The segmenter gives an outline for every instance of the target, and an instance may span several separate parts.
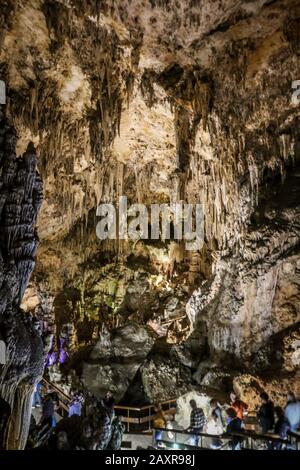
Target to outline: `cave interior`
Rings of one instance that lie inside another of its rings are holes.
[[[0,396],[10,407],[10,416],[0,432],[0,448],[24,449],[28,437],[33,391],[46,372],[49,381],[68,394],[81,389],[100,399],[110,390],[117,404],[144,405],[196,394],[226,402],[231,389],[253,408],[258,406],[260,393],[264,390],[282,407],[289,389],[300,395],[300,5],[299,0],[185,0],[0,0],[0,340],[5,348],[5,361],[0,362]],[[111,204],[119,210],[120,197],[126,196],[128,205],[139,204],[149,209],[151,205],[189,204],[202,206],[201,245],[191,250],[175,230],[175,215],[171,212],[169,233],[156,239],[144,237],[138,222],[136,239],[117,236],[100,240],[97,230],[100,204]],[[45,357],[66,343],[70,359],[63,369],[57,364],[44,371]]]

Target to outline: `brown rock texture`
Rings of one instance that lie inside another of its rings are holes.
[[[168,367],[188,367],[198,387],[216,378],[225,386],[220,374],[230,378],[249,374],[259,383],[277,383],[272,389],[279,396],[286,383],[296,387],[300,353],[299,332],[300,263],[299,252],[300,105],[292,99],[294,82],[300,79],[300,6],[298,0],[261,0],[245,1],[223,0],[113,0],[96,1],[72,0],[34,0],[13,2],[0,0],[0,77],[8,84],[7,114],[18,133],[17,154],[21,155],[31,140],[37,148],[39,170],[43,179],[45,199],[38,218],[39,247],[37,264],[26,300],[25,308],[50,316],[57,327],[57,337],[67,323],[73,332],[72,343],[75,352],[98,342],[103,324],[110,330],[123,328],[128,320],[150,326],[169,349]],[[96,206],[101,202],[115,203],[120,195],[126,195],[129,201],[147,204],[183,201],[202,204],[204,213],[204,245],[198,252],[188,252],[177,240],[132,242],[119,240],[100,242],[96,236]],[[142,381],[148,369],[154,375],[156,354],[143,359],[138,380]]]
[[[41,178],[36,169],[36,156],[33,144],[29,144],[25,153],[20,158],[16,158],[16,132],[7,122],[1,105],[0,110],[1,133],[0,138],[0,165],[1,170],[0,181],[0,237],[1,241],[0,256],[0,338],[5,347],[5,359],[0,367],[0,395],[10,410],[6,427],[4,428],[1,415],[0,449],[19,449],[25,447],[30,421],[32,397],[35,383],[42,378],[44,360],[43,345],[37,321],[20,308],[22,298],[35,264],[35,257],[38,244],[38,239],[35,229],[36,218],[43,199],[43,191]]]

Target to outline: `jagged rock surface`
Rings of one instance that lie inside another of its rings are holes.
[[[0,121],[0,153],[1,157],[0,196],[1,205],[0,214],[0,234],[1,239],[0,262],[0,336],[6,346],[6,363],[0,367],[0,395],[11,406],[11,413],[7,428],[0,447],[11,449],[24,448],[26,441],[30,420],[32,395],[35,382],[40,379],[43,371],[43,346],[40,333],[31,317],[21,310],[20,305],[23,295],[35,263],[35,257],[38,241],[35,231],[35,224],[37,215],[42,202],[42,185],[40,177],[36,170],[36,158],[34,146],[29,145],[22,158],[17,158],[15,153],[16,137],[14,130],[5,120],[1,109]]]
[[[156,331],[170,339],[163,331],[175,310],[183,319],[180,328],[172,330],[172,341],[185,341],[189,323],[189,340],[174,349],[177,359],[191,370],[197,382],[221,381],[220,367],[226,368],[224,380],[250,367],[254,375],[288,373],[291,386],[296,381],[298,365],[299,281],[299,195],[297,191],[300,152],[299,107],[291,102],[293,81],[300,78],[299,2],[295,0],[213,1],[140,0],[91,2],[60,0],[7,2],[1,11],[0,70],[9,87],[9,110],[19,134],[18,153],[23,153],[29,139],[38,145],[40,170],[45,182],[46,201],[39,216],[39,232],[42,240],[35,281],[53,296],[58,330],[71,321],[74,331],[74,346],[79,347],[80,341],[96,342],[103,323],[112,328],[123,324],[130,315],[140,324],[151,321]],[[121,241],[98,242],[95,233],[95,205],[100,202],[115,202],[121,194],[127,195],[130,202],[201,202],[205,213],[204,246],[198,253],[185,252],[175,241],[158,248],[145,243],[133,244]],[[155,304],[155,294],[158,290],[163,295],[159,302],[168,313],[165,319]],[[289,191],[296,197],[293,201],[286,196]],[[131,271],[138,271],[137,279],[133,279]],[[175,276],[184,288],[178,289]],[[157,285],[152,290],[151,275]],[[171,302],[166,298],[168,291],[173,298]]]
[[[146,328],[140,327],[134,323],[129,324],[111,333],[103,331],[101,337],[90,354],[89,361],[83,364],[82,380],[87,389],[99,397],[103,397],[107,390],[111,390],[117,401],[123,397],[137,371],[144,362],[154,343],[155,339]]]

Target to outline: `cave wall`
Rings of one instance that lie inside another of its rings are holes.
[[[1,437],[0,448],[13,449],[21,449],[25,447],[30,422],[32,395],[35,383],[40,380],[43,372],[43,345],[38,322],[20,308],[20,304],[31,274],[34,268],[38,239],[35,229],[36,218],[41,205],[43,196],[41,179],[36,169],[36,158],[34,146],[30,143],[23,156],[17,158],[15,149],[17,137],[15,130],[5,118],[4,109],[0,109],[0,163],[1,167],[0,186],[0,266],[0,338],[5,344],[6,361],[0,368],[0,396],[9,404],[11,411],[9,419],[4,433]]]
[[[211,368],[222,365],[238,371],[251,364],[255,354],[261,356],[252,373],[258,374],[272,365],[264,349],[276,335],[283,335],[298,322],[298,201],[285,197],[292,186],[296,190],[299,156],[299,106],[292,103],[292,82],[300,78],[299,61],[299,2],[295,0],[202,2],[196,1],[157,0],[105,1],[101,2],[20,0],[1,9],[1,41],[0,71],[8,86],[8,113],[18,132],[17,154],[23,153],[30,139],[36,144],[39,169],[44,180],[45,200],[38,219],[38,227],[41,243],[32,288],[39,290],[40,304],[49,295],[54,297],[54,314],[57,323],[66,321],[66,311],[76,331],[74,343],[96,341],[103,323],[110,328],[123,325],[131,315],[140,325],[150,321],[156,330],[172,318],[173,307],[168,308],[168,294],[179,301],[178,316],[183,317],[179,329],[172,334],[181,344],[176,353],[181,362],[191,366],[201,384],[208,369],[202,364],[209,359]],[[141,242],[137,244],[121,241],[99,242],[95,234],[97,202],[115,202],[120,194],[128,195],[129,201],[142,203],[183,201],[203,204],[205,219],[204,247],[197,253],[186,253],[175,241],[157,246]],[[157,291],[162,293],[163,312],[155,306]],[[82,323],[90,323],[90,330],[82,332]],[[187,324],[190,336],[185,344]]]

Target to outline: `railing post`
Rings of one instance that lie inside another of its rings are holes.
[[[151,429],[151,404],[149,407],[149,423],[148,428],[150,432]]]
[[[130,425],[129,421],[130,415],[130,411],[131,410],[127,409],[127,416],[128,420],[127,425],[127,430],[128,434],[130,430]]]

